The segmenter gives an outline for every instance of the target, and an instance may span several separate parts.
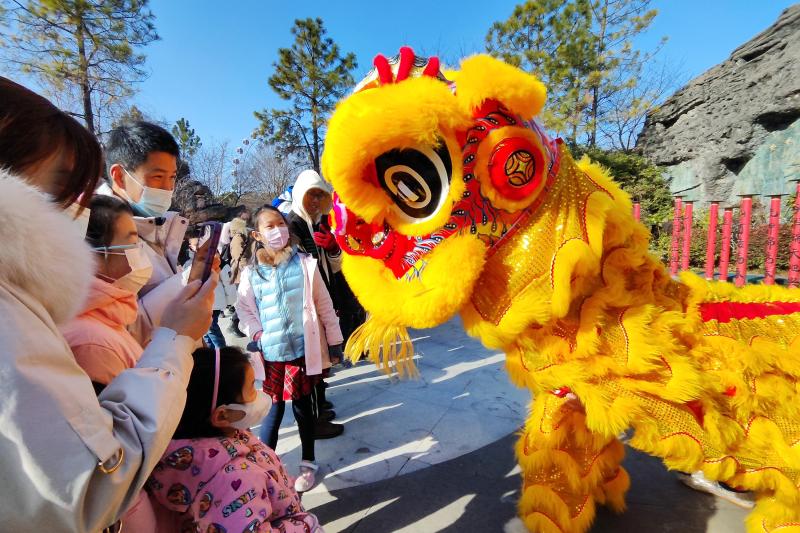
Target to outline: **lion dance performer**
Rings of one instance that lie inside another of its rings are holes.
[[[534,118],[545,103],[545,88],[535,77],[485,55],[466,58],[458,71],[442,73],[437,58],[421,58],[405,47],[396,58],[376,57],[373,71],[339,105],[329,123],[322,170],[337,191],[334,206],[336,236],[345,253],[343,271],[371,318],[354,335],[347,350],[354,356],[366,350],[378,365],[402,374],[414,371],[407,328],[435,327],[459,312],[468,333],[507,353],[507,368],[514,383],[529,388],[535,399],[515,451],[524,477],[518,512],[527,529],[538,532],[584,532],[591,526],[597,502],[621,512],[630,478],[620,465],[625,449],[616,436],[631,426],[635,433],[629,445],[663,459],[669,468],[703,472],[706,477],[755,493],[758,502],[746,521],[750,532],[800,531],[800,291],[764,286],[737,289],[726,283],[706,282],[688,272],[675,281],[648,252],[649,232],[632,218],[630,201],[604,169],[585,158],[575,162],[561,140],[550,140]]]

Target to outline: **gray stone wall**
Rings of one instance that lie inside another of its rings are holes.
[[[766,195],[787,193],[794,189],[787,183],[791,177],[800,178],[800,3],[785,10],[773,25],[734,51],[728,59],[691,81],[649,116],[637,141],[637,150],[657,164],[666,168],[672,191],[697,202],[720,201],[726,204],[737,204],[740,194]]]

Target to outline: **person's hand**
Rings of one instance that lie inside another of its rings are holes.
[[[313,233],[313,237],[315,244],[330,253],[335,253],[339,251],[339,247],[332,232],[331,233],[330,227],[321,222],[319,231]]]
[[[252,352],[260,352],[261,350],[260,344],[259,342],[262,335],[263,331],[260,330],[253,335],[252,341],[248,343],[246,347],[247,351]]]
[[[343,347],[341,343],[336,345],[332,345],[328,347],[329,354],[330,360],[333,365],[337,364],[343,361],[344,356],[343,351]]]
[[[209,253],[213,253],[214,257],[212,265],[212,272],[220,273],[221,260],[216,250],[209,250],[210,239],[198,248],[195,254],[188,279],[189,283],[199,280],[201,281],[205,263],[205,259]]]
[[[210,328],[212,320],[212,311],[214,300],[214,292],[219,280],[219,273],[215,271],[204,284],[197,280],[189,282],[176,297],[169,303],[165,309],[160,325],[173,330],[179,335],[184,335],[196,340],[200,339]]]
[[[328,232],[314,232],[313,237],[315,243],[326,251],[329,252],[334,252],[338,251],[339,247],[332,233]]]

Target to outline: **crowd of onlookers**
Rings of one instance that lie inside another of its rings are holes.
[[[202,231],[170,209],[181,153],[173,137],[160,126],[145,122],[122,124],[109,133],[103,145],[75,119],[32,91],[0,76],[0,376],[1,515],[8,531],[204,531],[323,531],[316,518],[304,510],[299,495],[316,484],[315,440],[339,436],[343,431],[325,394],[325,379],[336,364],[343,363],[343,343],[366,316],[341,275],[341,252],[327,222],[333,190],[313,169],[301,172],[292,188],[274,202],[251,211],[241,206],[223,226],[218,248],[211,251]],[[293,479],[274,452],[287,400],[291,403],[301,439],[302,461]],[[213,264],[211,276],[203,282],[205,263]],[[223,332],[219,318],[229,316],[230,326]]]

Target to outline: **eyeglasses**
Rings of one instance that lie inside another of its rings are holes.
[[[92,248],[92,251],[106,255],[125,255],[125,251],[142,247],[142,242],[140,241],[134,244],[120,245],[98,247]]]

